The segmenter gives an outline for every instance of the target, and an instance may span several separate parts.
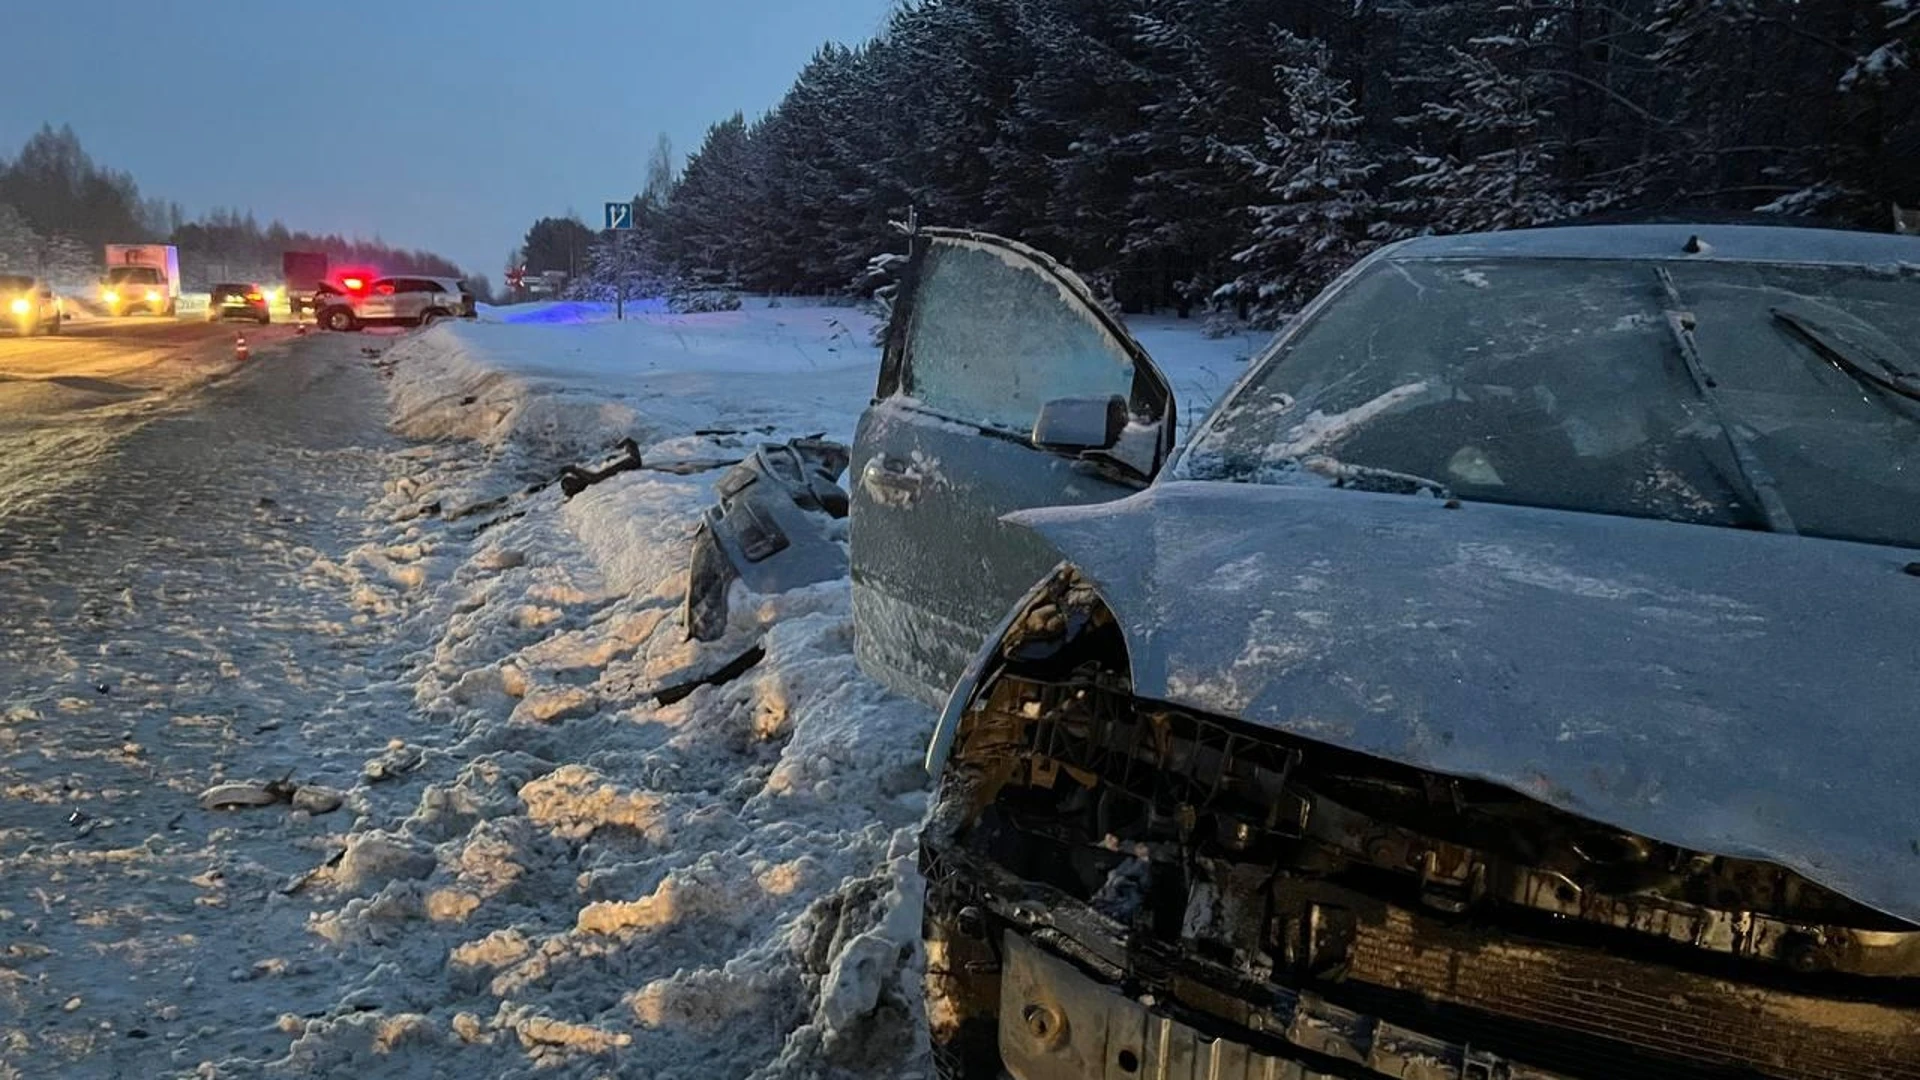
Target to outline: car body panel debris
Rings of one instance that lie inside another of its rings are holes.
[[[849,497],[836,481],[849,462],[849,450],[842,444],[818,438],[802,438],[783,444],[763,444],[750,458],[733,467],[714,484],[719,503],[707,510],[694,538],[684,619],[689,639],[715,641],[725,632],[728,618],[728,590],[736,580],[755,593],[772,594],[845,576],[848,568],[845,547],[827,528],[828,521],[847,517]]]

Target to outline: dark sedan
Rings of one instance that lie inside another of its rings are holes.
[[[224,283],[215,285],[211,290],[208,313],[208,321],[220,321],[237,318],[256,322],[264,326],[270,322],[270,316],[267,295],[261,287],[253,284]]]

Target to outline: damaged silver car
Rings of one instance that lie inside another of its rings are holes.
[[[1920,238],[1705,225],[1560,228],[1410,241],[1375,252],[1330,287],[1260,356],[1176,454],[1174,397],[1152,361],[1073,276],[1037,252],[994,237],[931,229],[916,234],[876,396],[854,445],[851,540],[858,655],[869,672],[943,709],[928,764],[939,780],[924,844],[928,1017],[942,1076],[1026,1080],[1138,1077],[1913,1080],[1920,1077],[1920,289]]]

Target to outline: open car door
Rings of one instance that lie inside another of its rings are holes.
[[[977,233],[927,229],[914,233],[910,261],[893,312],[876,397],[859,422],[852,458],[850,547],[857,657],[864,670],[891,688],[937,707],[992,627],[1054,563],[1039,538],[999,520],[1016,509],[1117,500],[1144,487],[1169,456],[1175,431],[1175,405],[1167,382],[1132,336],[1097,304],[1080,278],[1025,245]]]

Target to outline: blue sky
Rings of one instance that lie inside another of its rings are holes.
[[[604,199],[630,196],[641,185],[646,156],[663,130],[682,156],[696,147],[708,124],[738,110],[753,115],[774,105],[818,44],[866,39],[879,29],[893,0],[398,0],[321,3],[93,0],[71,4],[21,4],[7,14],[6,104],[0,108],[0,154],[11,155],[42,122],[71,123],[95,160],[133,172],[144,193],[177,200],[193,215],[220,206],[245,208],[300,228],[380,237],[392,244],[433,249],[497,281],[507,255],[536,216],[573,210],[593,224]]]

